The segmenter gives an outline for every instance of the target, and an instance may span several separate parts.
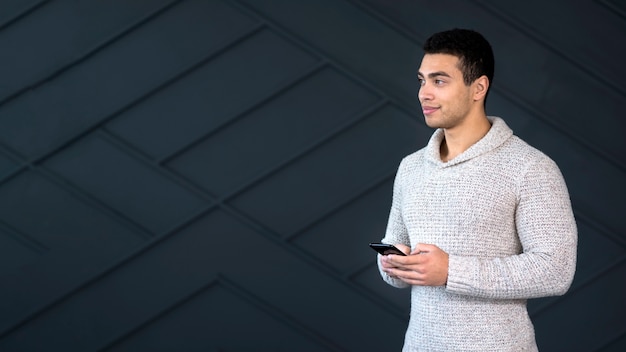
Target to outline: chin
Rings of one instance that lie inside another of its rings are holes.
[[[431,118],[425,116],[425,122],[428,127],[435,128],[441,128],[442,126],[442,124],[435,119],[431,117]]]

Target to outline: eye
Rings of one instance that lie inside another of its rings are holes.
[[[418,82],[419,86],[424,86],[425,82],[426,81],[422,78],[418,78]]]
[[[435,82],[436,85],[441,85],[445,83],[445,81],[438,79],[436,79]]]

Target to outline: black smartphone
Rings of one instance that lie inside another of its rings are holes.
[[[379,253],[383,255],[393,254],[402,255],[407,255],[393,245],[389,244],[381,243],[370,243],[369,246],[373,249]]]

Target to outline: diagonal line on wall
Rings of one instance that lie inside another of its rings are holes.
[[[407,321],[409,317],[409,313],[405,310],[395,305],[390,302],[388,297],[383,297],[372,291],[367,287],[356,284],[354,284],[360,287],[360,289],[366,291],[372,295],[377,297],[380,306],[384,307],[384,309],[392,314],[398,318],[402,320]],[[366,264],[361,267],[352,270],[348,272],[344,275],[344,279],[351,282],[359,275],[372,269],[378,272],[378,265],[376,261],[372,260]]]
[[[549,310],[552,307],[567,299],[571,296],[594,283],[610,272],[626,262],[626,255],[622,255],[601,269],[597,271],[597,273],[591,276],[585,280],[579,283],[574,287],[570,288],[566,295],[560,297],[542,306],[533,312],[532,315],[533,318],[542,314]]]
[[[224,203],[226,199],[233,197],[241,191],[260,181],[260,178],[255,179],[240,189],[221,199],[216,198],[205,190],[199,188],[181,176],[171,172],[169,177],[185,187],[213,202],[204,208],[199,210],[177,225],[151,238],[140,248],[95,274],[89,279],[84,281],[75,287],[19,321],[4,331],[0,331],[0,339],[14,332],[58,305],[70,299],[81,291],[89,287],[127,263],[139,257],[146,252],[212,211],[218,208],[237,219],[245,225],[299,258],[313,267],[340,282],[356,293],[385,308],[388,306],[376,295],[347,280],[327,264],[307,252],[292,245],[281,238],[279,234],[250,218],[246,215]],[[325,140],[334,138],[344,130],[349,129],[351,125],[367,117],[364,113],[373,113],[389,102],[381,101],[360,114],[352,121],[348,122],[323,139],[308,147],[303,153],[309,153],[323,144]],[[298,155],[285,161],[274,169],[266,172],[264,178],[287,166],[303,155]],[[133,153],[135,158],[144,158],[146,162],[150,162],[143,154],[137,152]],[[405,320],[404,315],[398,314],[398,319]],[[127,145],[127,150],[133,147]],[[167,169],[161,171],[167,174]]]
[[[292,37],[295,42],[329,61],[333,66],[341,68],[349,77],[353,77],[373,91],[382,96],[390,102],[399,107],[403,107],[402,103],[390,97],[384,92],[381,91],[371,84],[362,80],[341,65],[337,63],[328,55],[313,47],[305,41],[290,34],[278,24],[266,18],[257,11],[242,3],[237,0],[231,0],[239,7],[257,17],[271,27],[283,33],[288,37]],[[563,128],[559,128],[555,130],[578,143],[586,147],[599,157],[605,160],[610,164],[614,166],[622,172],[626,171],[626,164],[622,161],[606,154],[600,148],[590,144],[573,132],[567,131]],[[536,111],[526,102],[516,99],[514,95],[507,91],[494,87],[494,89],[518,106],[530,112],[552,127],[556,125],[552,120],[543,114]],[[422,42],[415,34],[408,30],[397,26],[391,26],[394,30],[418,45]],[[371,9],[364,4],[358,3],[357,6],[362,8],[373,16],[387,25],[392,22],[383,15]],[[612,239],[619,238],[619,236],[606,228],[602,233]],[[591,218],[583,214],[582,214],[586,220]],[[404,107],[405,112],[411,109]],[[354,0],[347,0],[354,4]],[[580,210],[577,214],[581,215]],[[409,112],[409,116],[413,115]]]
[[[18,242],[36,253],[41,254],[47,251],[49,248],[29,235],[14,228],[5,223],[0,221],[0,228]],[[9,148],[0,143],[0,149],[9,159],[17,164],[21,164],[20,158]],[[0,185],[24,172],[24,167],[16,166],[11,172],[5,175],[0,181]]]
[[[492,89],[500,93],[508,100],[525,110],[530,112],[535,116],[552,127],[556,126],[559,128],[556,131],[563,134],[577,143],[582,145],[590,150],[600,158],[605,160],[623,172],[626,172],[626,163],[620,158],[616,158],[609,153],[604,151],[600,148],[588,142],[576,133],[568,129],[567,126],[558,126],[554,123],[550,117],[543,113],[536,111],[528,102],[515,98],[515,94],[501,87],[493,87]],[[352,0],[346,0],[361,8],[375,18],[385,24],[394,23],[386,15],[382,14],[365,4]],[[411,30],[396,25],[390,27],[403,36],[418,45],[423,44],[423,40],[417,37]]]
[[[197,290],[192,292],[171,305],[162,310],[142,323],[112,339],[102,344],[96,351],[102,352],[118,346],[134,334],[142,330],[154,322],[174,311],[181,306],[192,300],[200,295],[204,292],[218,285],[217,278],[213,277],[208,280],[209,281]]]
[[[372,263],[373,262],[369,262],[364,265],[355,268],[349,271],[345,274],[346,279],[353,280],[354,278],[370,269],[372,266],[376,266],[376,268],[378,264],[376,262]]]
[[[284,323],[284,325],[295,330],[301,334],[306,336],[318,344],[327,348],[332,351],[346,351],[345,349],[325,337],[314,329],[299,321],[292,316],[283,311],[278,307],[263,300],[257,295],[230,279],[221,275],[220,274],[219,279],[220,284],[227,288],[241,298],[247,301],[256,307]]]
[[[173,172],[163,168],[156,162],[125,140],[110,132],[104,129],[96,131],[100,135],[107,139],[106,140],[120,149],[125,153],[134,159],[152,169],[152,172],[157,173],[185,189],[186,189],[198,196],[209,203],[215,203],[216,196],[199,187]]]
[[[209,209],[214,208],[212,206],[210,207],[207,208]]]
[[[130,219],[120,212],[108,206],[81,189],[77,188],[72,184],[43,167],[27,163],[17,168],[0,180],[0,185],[7,182],[12,179],[27,171],[35,172],[58,186],[62,189],[66,191],[80,201],[118,220],[141,238],[146,239],[153,236],[149,230]],[[30,243],[35,241],[25,234],[17,231],[12,231],[23,238],[21,242]],[[39,247],[46,248],[42,245],[33,244],[35,248]],[[9,157],[17,162],[16,157],[12,155]]]
[[[95,350],[100,352],[109,350],[118,346],[130,337],[172,312],[199,296],[208,290],[219,285],[218,278],[214,277],[208,280],[208,282],[203,285],[198,289],[188,294],[172,304],[133,328],[104,343],[98,348]]]
[[[227,0],[232,6],[254,17],[285,39],[304,50],[315,55],[317,57],[323,58],[327,62],[334,68],[356,83],[362,86],[386,100],[402,111],[414,121],[418,121],[424,124],[424,121],[415,116],[413,106],[409,106],[396,99],[380,89],[375,85],[356,74],[336,60],[330,55],[317,48],[303,39],[298,37],[278,23],[268,18],[258,11],[243,3],[239,0]]]
[[[108,122],[154,95],[160,91],[165,89],[179,80],[193,72],[222,53],[227,50],[260,31],[263,27],[259,26],[249,31],[244,33],[231,42],[227,43],[222,47],[206,57],[199,60],[163,82],[132,101],[124,105],[116,111],[98,121],[85,129],[81,132],[52,149],[28,162],[32,164],[37,164],[41,163],[53,155],[64,149],[93,132],[101,128]]]
[[[280,171],[300,159],[316,150],[329,141],[337,137],[368,117],[375,112],[381,109],[389,103],[385,100],[381,100],[365,110],[357,114],[356,117],[349,120],[340,125],[319,139],[314,141],[304,148],[276,165],[264,171],[258,173],[254,178],[227,195],[220,198],[220,202],[224,203],[233,198]]]
[[[153,246],[159,243],[202,216],[211,211],[218,206],[232,215],[237,213],[241,217],[246,215],[239,214],[237,210],[231,208],[222,203],[214,205],[209,205],[175,227],[155,236],[143,247],[98,273],[91,278],[59,297],[42,308],[34,312],[5,331],[0,333],[0,338],[13,332],[25,325],[30,321],[68,299],[82,290],[148,250]],[[230,47],[261,30],[263,26],[261,25],[242,36],[222,49],[188,68],[181,73],[132,102],[128,104],[109,116],[73,138],[62,145],[30,162],[27,167],[41,162],[69,145],[102,127],[105,123],[195,70]],[[278,235],[267,229],[264,233],[267,237],[280,242],[286,250],[290,251],[321,270],[333,273],[333,277],[347,285],[354,291],[366,296],[374,303],[379,304],[379,298],[367,292],[363,292],[359,287],[345,280],[324,263],[304,252],[279,239]],[[204,190],[199,189],[194,185],[172,173],[172,179],[180,179],[181,184],[199,194],[203,194],[209,199],[220,202]],[[350,78],[382,96],[387,96],[374,87],[351,74],[345,68],[340,70]],[[263,225],[256,223],[250,219],[246,223],[254,229],[263,229]],[[136,156],[143,153],[136,151]],[[337,64],[333,64],[335,68],[340,66]],[[268,171],[268,175],[276,171]],[[291,162],[287,161],[283,167]],[[259,182],[258,178],[252,182]],[[401,107],[400,103],[394,105]],[[359,117],[358,120],[366,117]],[[318,142],[320,146],[322,141]],[[311,147],[308,152],[312,151]]]
[[[21,155],[17,152],[11,148],[7,146],[0,140],[0,152],[17,165],[12,170],[4,175],[0,180],[0,185],[1,185],[23,171],[23,165],[25,157]]]
[[[391,28],[398,34],[410,41],[419,43],[423,43],[427,38],[418,38],[418,34],[415,33],[409,28],[392,20],[385,15],[381,13],[370,5],[364,3],[359,0],[343,0],[346,2],[351,4],[355,7],[369,14],[373,18],[390,28]]]
[[[38,254],[42,254],[49,250],[47,246],[37,240],[26,234],[1,221],[0,222],[0,230],[19,243],[25,247],[29,249]]]
[[[214,206],[209,206],[209,208],[208,206],[206,210],[205,208],[205,211],[209,211],[209,210],[214,208]],[[255,222],[253,220],[250,221]],[[237,210],[232,210],[235,211]],[[191,219],[190,221],[192,221]]]
[[[114,338],[102,344],[96,351],[101,352],[109,350],[118,346],[130,337],[155,322],[189,302],[208,290],[218,285],[218,277],[212,277],[203,285],[198,289],[190,293],[157,313],[140,324]]]
[[[198,211],[190,216],[179,224],[148,240],[145,244],[116,262],[96,273],[90,278],[80,283],[73,288],[54,299],[42,307],[33,311],[25,317],[17,321],[9,328],[0,332],[0,339],[11,334],[27,324],[31,321],[51,310],[56,306],[69,300],[83,290],[91,286],[124,265],[140,256],[142,254],[148,251],[153,247],[164,241],[207,214],[211,211],[215,209],[216,205],[210,205],[205,208]]]
[[[281,247],[328,276],[343,284],[349,289],[385,309],[392,308],[376,295],[347,280],[333,269],[315,257],[302,250],[297,248],[282,240],[279,235],[226,204],[219,203],[208,206],[194,214],[180,224],[151,239],[139,249],[92,276],[43,307],[33,312],[4,331],[0,331],[0,339],[13,333],[26,325],[31,321],[51,310],[55,307],[69,300],[81,291],[90,287],[126,264],[136,259],[160,243],[166,240],[205,215],[219,207],[219,208],[245,225]],[[406,317],[396,309],[393,313],[403,322]]]
[[[0,107],[5,104],[17,98],[23,94],[38,87],[39,86],[51,81],[74,67],[102,51],[115,42],[147,23],[153,20],[173,7],[177,4],[181,2],[181,0],[174,0],[149,14],[144,18],[138,21],[107,40],[84,53],[72,62],[60,68],[54,72],[39,80],[19,89],[6,97],[0,100]]]
[[[358,195],[340,202],[334,206],[330,207],[322,214],[292,233],[284,236],[284,239],[288,241],[292,241],[309,229],[326,220],[335,213],[347,207],[367,195],[385,182],[393,179],[398,169],[393,169],[392,171],[383,174],[374,181],[361,188],[360,190],[355,193]]]
[[[238,210],[226,204],[219,204],[220,209],[234,218],[244,225],[250,228],[270,241],[284,249],[329,277],[344,285],[348,289],[370,301],[374,304],[385,309],[390,308],[389,304],[379,296],[368,290],[365,290],[360,286],[348,280],[334,269],[317,257],[299,248],[294,246],[280,238],[280,235],[262,224],[242,213]],[[393,314],[401,321],[406,321],[406,315],[401,313],[397,309],[389,311]]]
[[[576,210],[575,206],[574,208],[575,218],[580,221],[584,222],[599,233],[611,240],[622,247],[626,249],[626,237],[620,236],[617,233],[617,231],[611,230],[595,219],[588,216]]]
[[[202,136],[192,141],[183,147],[165,156],[157,161],[157,164],[163,165],[197,146],[222,130],[233,124],[249,114],[251,112],[266,104],[285,92],[314,75],[329,65],[321,60],[315,65],[311,67],[293,80],[287,83],[275,90],[271,92],[264,98],[248,107],[243,111],[228,119],[224,122]]]
[[[626,173],[626,164],[623,159],[618,158],[612,155],[612,153],[603,151],[603,149],[595,144],[586,140],[584,137],[572,131],[564,125],[559,124],[545,114],[535,109],[532,105],[520,98],[513,92],[505,88],[501,87],[495,88],[503,97],[522,109],[539,118],[545,123],[551,127],[557,132],[562,134],[595,154],[599,159],[603,159],[623,173]]]
[[[129,109],[139,104],[150,97],[186,76],[190,74],[225,51],[260,31],[263,27],[259,26],[244,34],[233,41],[225,45],[220,49],[186,68],[161,84],[133,101],[123,106],[118,110],[89,127],[58,146],[49,150],[44,154],[36,157],[31,160],[26,160],[16,152],[0,143],[0,148],[12,159],[23,165],[16,167],[17,168],[0,180],[1,185],[26,170],[36,170],[39,164],[43,163],[47,159],[70,146],[79,140],[99,130],[108,122]],[[124,148],[127,150],[134,150],[134,154],[141,154],[141,152],[131,148]],[[122,222],[127,222],[129,219],[121,218]],[[52,174],[44,172],[43,175],[48,176]],[[124,144],[118,139],[118,145]],[[59,183],[58,178],[54,182]],[[162,171],[161,167],[156,170]],[[98,207],[102,210],[107,208]],[[92,200],[91,204],[96,204]],[[76,194],[81,192],[72,192]],[[60,184],[65,185],[62,181]],[[114,139],[109,135],[110,139]]]
[[[212,288],[218,286],[226,288],[227,290],[251,304],[256,308],[272,317],[282,323],[288,328],[294,329],[298,333],[305,336],[311,341],[332,351],[345,351],[345,350],[313,329],[284,312],[278,307],[271,304],[263,300],[239,284],[224,276],[219,274],[212,278],[198,289],[188,294],[156,314],[139,325],[102,345],[97,351],[102,352],[109,350],[118,346],[134,334],[146,328],[157,321],[178,309]]]
[[[362,121],[375,112],[390,104],[387,100],[381,100],[371,106],[356,114],[355,117],[345,122],[334,129],[318,140],[314,141],[291,156],[280,162],[263,172],[258,173],[257,176],[247,182],[238,188],[221,197],[217,197],[209,194],[208,191],[200,188],[183,176],[178,174],[172,170],[167,170],[175,177],[180,179],[180,183],[183,184],[199,193],[204,193],[208,198],[212,198],[218,208],[227,209],[229,213],[236,214],[240,217],[247,217],[245,215],[226,204],[230,200],[234,198],[241,193],[284,169],[301,158],[313,152],[331,140],[337,137],[351,128],[356,124]],[[391,173],[385,174],[382,177],[375,180],[370,185],[366,186],[354,196],[350,197],[347,201],[340,203],[339,208],[348,204],[367,193],[390,177],[395,176],[395,168]],[[257,224],[252,228],[256,230],[261,229],[273,233],[270,237],[279,239],[282,237],[252,219],[251,221]],[[291,250],[294,248],[288,243],[290,238],[279,240],[286,245],[287,250]],[[317,222],[317,220],[313,220],[309,225]]]
[[[624,97],[626,97],[626,92],[623,85],[616,85],[612,80],[607,80],[604,76],[598,75],[583,64],[573,59],[574,55],[569,55],[559,50],[555,49],[557,46],[552,45],[546,40],[542,39],[542,36],[526,24],[514,17],[508,15],[501,11],[496,9],[492,6],[485,4],[483,0],[470,0],[480,7],[486,12],[506,23],[516,30],[542,46],[546,51],[551,52],[556,55],[559,59],[568,63],[587,75],[595,81],[602,82],[603,85],[607,86]]]
[[[84,202],[117,219],[123,224],[125,224],[142,238],[149,238],[154,236],[149,231],[124,215],[81,190],[63,180],[48,170],[38,170],[40,164],[50,157],[67,148],[77,141],[101,129],[107,122],[165,88],[193,72],[214,58],[260,31],[263,27],[259,26],[239,36],[231,42],[224,45],[218,50],[188,67],[140,97],[124,106],[117,111],[104,118],[60,145],[33,159],[25,161],[23,157],[16,157],[17,153],[5,146],[0,145],[12,159],[18,159],[22,165],[0,180],[0,185],[6,182],[26,170],[38,171],[42,175],[72,194]],[[106,136],[111,141],[116,140],[118,147],[125,144],[119,140],[101,130],[102,135]],[[189,187],[188,183],[182,185],[198,194],[205,194],[194,187]],[[155,171],[160,172],[166,176],[172,175],[156,165]],[[125,151],[136,155],[142,152],[126,147]]]
[[[562,126],[558,126],[551,119],[540,112],[535,110],[529,103],[517,98],[515,94],[501,87],[494,87],[493,89],[499,92],[505,98],[521,108],[538,117],[545,123],[554,128],[559,133],[563,134],[570,139],[586,148],[602,159],[606,160],[609,164],[614,166],[622,172],[626,172],[626,165],[622,159],[615,158],[611,154],[603,152],[602,148],[598,147],[594,144],[588,142],[583,138],[577,134]],[[383,23],[388,25],[393,22],[384,15],[378,12],[366,5],[354,0],[346,0],[363,9],[368,13]],[[394,25],[390,27],[405,37],[417,44],[420,45],[421,41],[416,35],[409,30],[405,28]],[[599,232],[614,240],[622,237],[608,229],[604,229]],[[590,220],[590,217],[579,211],[577,215],[582,218]],[[594,227],[599,228],[599,226]]]
[[[624,9],[619,7],[611,1],[609,0],[594,0],[594,1],[602,6],[606,7],[609,11],[615,14],[621,18],[625,20],[626,20],[626,13]]]
[[[44,0],[33,4],[23,10],[19,13],[7,20],[3,23],[0,23],[0,31],[4,30],[20,20],[25,17],[31,14],[40,8],[44,5],[50,2],[49,0]]]
[[[623,328],[620,333],[616,334],[615,337],[612,338],[607,341],[606,341],[601,345],[593,349],[593,351],[600,352],[606,350],[611,351],[612,349],[611,350],[612,345],[625,338],[626,338],[626,328]]]
[[[85,190],[78,188],[77,186],[61,177],[52,171],[42,166],[31,169],[31,171],[36,172],[85,204],[97,210],[102,213],[115,219],[128,228],[141,239],[148,239],[154,236],[151,231],[133,220],[114,208],[102,202]]]

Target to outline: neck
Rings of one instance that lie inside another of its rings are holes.
[[[462,153],[485,136],[491,128],[491,124],[484,113],[466,118],[463,123],[450,129],[444,129],[444,139],[440,148],[440,156],[442,161],[446,162],[453,159]]]

